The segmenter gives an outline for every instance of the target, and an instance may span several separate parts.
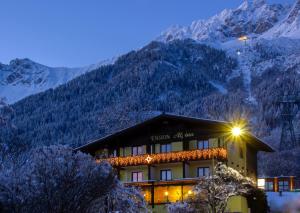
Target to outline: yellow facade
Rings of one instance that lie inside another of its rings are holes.
[[[182,151],[183,149],[183,143],[181,142],[175,142],[171,143],[172,147],[172,151]]]
[[[247,201],[247,199],[245,197],[241,196],[234,196],[230,198],[229,199],[226,209],[226,212],[231,212],[248,213],[249,211]]]
[[[127,183],[131,181],[131,174],[138,171],[143,173],[143,181],[160,181],[160,170],[172,170],[172,180],[181,180],[185,178],[197,178],[197,169],[200,167],[208,167],[211,173],[213,167],[217,162],[217,160],[202,160],[200,161],[192,161],[185,164],[181,162],[177,163],[168,163],[151,165],[150,169],[146,166],[130,166],[120,169],[120,180]],[[152,211],[158,213],[162,213],[167,212],[165,204],[170,202],[174,202],[186,200],[192,194],[193,185],[163,185],[163,186],[154,186],[154,204]],[[228,165],[240,171],[243,169],[245,173],[247,167],[246,154],[246,145],[238,144],[231,142],[227,142],[228,158]],[[231,212],[235,212],[248,213],[248,207],[246,198],[238,196],[230,198],[226,211]],[[209,142],[209,148],[217,148],[220,144],[224,145],[223,141],[217,138],[212,138],[208,140]],[[183,150],[183,142],[178,141],[171,143],[171,151],[174,152]],[[144,196],[147,202],[151,203],[151,189],[147,187],[143,189]],[[188,142],[189,150],[197,150],[197,140],[192,140]],[[125,153],[125,156],[132,156],[131,147],[124,147],[126,148],[121,148],[120,153]],[[160,153],[160,144],[155,144],[154,149],[156,153]]]
[[[147,166],[134,166],[132,167],[128,167],[125,169],[120,170],[120,177],[119,177],[122,182],[127,183],[132,181],[132,176],[131,178],[132,172],[142,172],[143,174],[143,180],[146,181],[148,180],[148,170]]]

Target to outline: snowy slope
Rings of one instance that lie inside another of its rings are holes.
[[[273,38],[286,37],[299,39],[300,37],[300,0],[297,0],[290,11],[283,20],[281,20],[278,24],[263,35],[262,36],[262,37],[271,39]]]
[[[112,63],[114,62],[108,60],[95,64],[86,67],[78,68],[72,68],[58,67],[54,68],[42,65],[32,61],[28,59],[16,59],[11,61],[8,65],[2,64],[0,62],[0,97],[4,97],[7,103],[13,103],[27,96],[41,92],[46,90],[50,88],[54,88],[65,83],[82,74],[94,69],[98,68],[103,65]]]
[[[249,0],[243,2],[237,9],[225,9],[220,13],[206,20],[201,20],[195,21],[189,26],[174,26],[161,33],[157,40],[164,42],[169,42],[176,39],[182,40],[189,38],[224,50],[231,56],[237,59],[239,66],[233,75],[242,75],[244,86],[248,94],[247,100],[256,105],[255,97],[252,94],[252,77],[261,76],[264,72],[275,68],[283,72],[288,70],[300,68],[300,0],[296,0],[294,5],[269,4],[264,0]],[[246,42],[240,41],[239,38],[246,35],[248,38]],[[227,76],[230,80],[233,76]]]
[[[249,35],[253,37],[260,35],[273,27],[286,15],[290,8],[289,6],[285,6],[278,4],[274,4],[270,5],[265,2],[265,0],[256,0],[252,1],[245,1],[236,9],[225,9],[220,13],[206,20],[201,20],[195,21],[189,26],[175,26],[171,27],[162,33],[156,40],[167,42],[172,40],[189,38],[200,41],[223,42],[236,38],[243,35]]]

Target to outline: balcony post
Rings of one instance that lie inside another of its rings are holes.
[[[151,187],[151,203],[153,209],[154,207],[154,199],[155,201],[154,196],[154,182],[152,182]]]

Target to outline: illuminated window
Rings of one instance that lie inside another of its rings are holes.
[[[160,179],[166,181],[167,180],[171,180],[172,178],[172,174],[171,170],[161,170],[160,173]]]
[[[143,173],[141,172],[132,172],[132,182],[139,182],[143,181]]]
[[[209,149],[209,141],[207,140],[200,140],[202,141],[197,141],[197,148],[200,149]]]
[[[170,152],[171,152],[171,144],[170,143],[168,144],[161,144],[160,149],[161,153]]]
[[[142,146],[134,146],[136,147],[132,147],[132,156],[140,155],[144,154],[144,147]]]
[[[197,168],[197,177],[201,177],[208,176],[210,175],[210,171],[209,167],[201,167]]]
[[[278,184],[279,191],[289,191],[289,182],[287,181],[279,181]]]
[[[265,179],[261,178],[263,179],[259,179],[257,180],[257,184],[258,188],[263,189],[265,189]]]

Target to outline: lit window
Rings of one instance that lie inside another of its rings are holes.
[[[144,154],[144,150],[143,146],[134,146],[136,147],[132,147],[132,156],[140,155]]]
[[[265,179],[259,179],[258,178],[257,183],[258,188],[263,189],[265,189]]]
[[[279,181],[278,184],[279,191],[289,191],[289,182],[287,181]]]
[[[197,148],[200,149],[209,149],[209,141],[207,140],[200,140],[202,141],[198,141],[197,144]]]
[[[161,144],[160,149],[161,153],[171,152],[171,144]]]
[[[132,182],[139,182],[143,181],[143,173],[141,172],[132,172]]]
[[[210,171],[209,167],[201,167],[197,168],[197,176],[200,177],[209,176],[210,175]]]
[[[165,181],[166,180],[171,180],[172,178],[172,174],[171,170],[161,170],[160,173],[160,179]]]

